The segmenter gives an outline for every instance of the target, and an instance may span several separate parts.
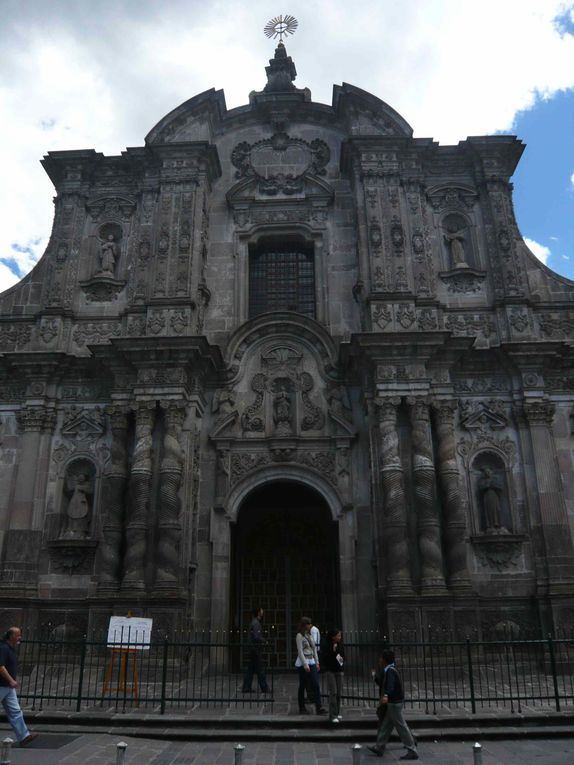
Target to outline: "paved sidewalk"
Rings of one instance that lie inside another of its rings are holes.
[[[34,742],[32,747],[24,749],[12,748],[11,765],[116,765],[116,746],[120,737],[103,734],[84,734],[78,736],[44,733]],[[234,749],[231,743],[206,743],[188,742],[176,743],[144,739],[132,739],[128,737],[124,739],[128,744],[124,765],[234,765]],[[352,765],[351,745],[347,744],[289,743],[250,743],[245,746],[242,765]],[[574,738],[525,740],[485,741],[483,745],[483,765],[571,765],[574,761]],[[419,746],[420,762],[429,765],[473,765],[472,743],[467,742],[446,742],[424,743]],[[361,753],[361,765],[371,765],[397,762],[405,750],[397,743],[391,743],[383,759],[372,756],[364,746]],[[59,748],[51,748],[59,743]]]

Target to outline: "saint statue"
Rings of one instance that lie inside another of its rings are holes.
[[[115,238],[113,234],[109,234],[106,241],[102,244],[100,256],[101,266],[101,272],[104,273],[114,274],[116,261],[119,254],[119,249],[118,245],[115,241]]]
[[[452,222],[447,225],[447,232],[449,233],[444,234],[444,239],[450,247],[451,260],[453,268],[469,267],[465,260],[464,241],[465,241],[464,230],[464,226]]]
[[[480,469],[484,477],[479,479],[479,487],[481,494],[482,507],[484,515],[485,531],[493,533],[504,533],[508,531],[504,525],[502,518],[502,512],[500,495],[502,490],[500,483],[493,474],[493,472],[488,466]]]
[[[67,520],[65,538],[86,538],[89,534],[90,512],[90,504],[89,495],[92,493],[91,482],[88,476],[83,473],[79,473],[73,480],[75,481],[74,490],[67,509]]]
[[[291,418],[292,420],[291,409],[291,400],[288,392],[284,390],[279,390],[274,397],[274,421],[276,428],[277,435],[290,435],[292,432]]]

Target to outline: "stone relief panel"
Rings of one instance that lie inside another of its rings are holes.
[[[236,178],[252,178],[256,180],[259,193],[268,196],[283,194],[288,196],[303,192],[306,175],[322,176],[326,174],[326,167],[330,158],[330,151],[328,145],[320,139],[315,139],[310,142],[289,136],[283,131],[275,134],[269,139],[265,139],[252,144],[244,142],[237,144],[231,153],[231,162],[236,168]]]

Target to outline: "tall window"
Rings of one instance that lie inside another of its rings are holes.
[[[249,258],[249,318],[271,311],[293,311],[315,318],[315,280],[313,246],[297,240],[279,242],[275,241],[265,241],[250,249]]]

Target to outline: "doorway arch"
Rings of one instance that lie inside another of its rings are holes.
[[[252,608],[261,607],[265,610],[264,624],[270,635],[270,663],[277,668],[292,667],[294,662],[294,637],[299,618],[303,615],[312,617],[322,631],[340,622],[341,613],[340,596],[338,523],[333,520],[331,511],[324,498],[315,489],[295,481],[277,480],[254,489],[242,500],[232,532],[231,599],[232,605],[231,628],[244,630],[249,626]]]

